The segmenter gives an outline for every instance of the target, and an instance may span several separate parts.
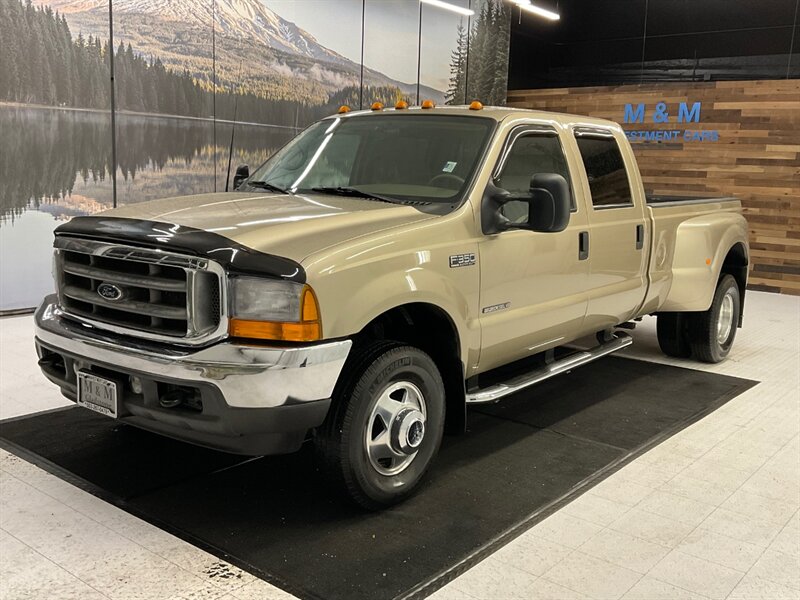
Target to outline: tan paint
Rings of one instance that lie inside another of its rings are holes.
[[[227,193],[168,199],[122,207],[106,214],[179,224],[213,231],[249,247],[300,261],[320,303],[325,338],[351,337],[381,313],[407,303],[421,302],[436,306],[449,316],[458,331],[465,372],[472,375],[651,312],[705,310],[709,306],[725,254],[735,243],[747,244],[746,227],[738,202],[716,202],[653,208],[645,205],[641,180],[631,148],[618,124],[603,120],[555,113],[502,108],[469,111],[464,106],[425,110],[407,109],[397,114],[455,114],[494,118],[499,125],[465,204],[446,216],[431,216],[412,207],[322,195],[299,195]],[[480,228],[480,202],[509,131],[520,124],[546,124],[556,129],[565,152],[577,206],[566,231],[548,234],[514,230],[485,237]],[[631,208],[596,210],[591,206],[588,184],[571,128],[578,126],[604,127],[619,140],[635,203]],[[578,261],[578,232],[590,230],[590,260]],[[449,256],[475,253],[476,265],[450,268]],[[635,250],[635,224],[645,224],[645,248]],[[366,118],[382,112],[360,111],[330,118]]]
[[[705,206],[704,214],[687,218],[673,218],[676,223],[674,249],[671,265],[671,287],[663,303],[658,307],[661,311],[701,311],[709,309],[715,289],[708,283],[717,281],[726,254],[736,243],[744,243],[746,248],[747,230],[744,220],[739,212],[741,205],[737,203],[726,203],[713,211],[709,206]],[[661,211],[666,209],[655,209],[655,222],[659,224]],[[709,265],[708,258],[712,258]]]
[[[171,198],[129,205],[102,214],[107,215],[150,220],[176,224],[215,232],[256,250],[301,261],[310,254],[351,239],[432,218],[411,207],[319,194],[290,195],[274,193],[260,194],[233,192]]]

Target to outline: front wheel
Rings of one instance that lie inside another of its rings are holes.
[[[730,275],[725,275],[719,280],[711,306],[706,312],[693,314],[693,321],[689,326],[691,348],[693,357],[698,360],[709,363],[717,363],[723,360],[729,353],[734,341],[737,329],[741,307],[741,299],[738,285],[734,277]]]
[[[418,348],[391,342],[374,342],[351,357],[334,394],[332,411],[316,435],[316,448],[321,463],[329,478],[339,484],[355,502],[369,509],[378,509],[402,501],[417,487],[437,452],[442,439],[445,416],[445,393],[442,378],[433,360]]]

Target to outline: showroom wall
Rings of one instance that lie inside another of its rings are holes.
[[[750,282],[751,288],[800,294],[800,79],[759,81],[696,83],[673,83],[510,91],[508,101],[510,106],[559,111],[610,119],[621,123],[633,145],[647,193],[655,195],[736,196],[741,198],[749,225],[752,268]]]
[[[402,98],[414,103],[418,96],[458,105],[475,96],[496,104],[505,102],[511,5],[503,0],[449,0],[476,13],[470,18],[413,0],[115,0],[110,12],[108,0],[0,0],[0,311],[31,308],[52,288],[49,271],[53,227],[72,216],[92,214],[114,206],[153,198],[225,190],[229,147],[236,120],[232,164],[258,165],[307,124],[333,112],[342,104],[364,108],[376,100],[392,104]],[[115,77],[111,86],[111,56]]]
[[[560,23],[547,23],[526,14],[513,13],[509,83],[510,106],[571,112],[619,121],[628,133],[641,168],[646,190],[650,194],[731,195],[741,198],[749,225],[752,254],[751,288],[800,295],[800,45],[799,0],[766,0],[757,3],[744,0],[610,0],[600,3],[559,0]]]

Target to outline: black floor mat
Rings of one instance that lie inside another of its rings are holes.
[[[436,464],[419,493],[401,506],[379,513],[364,513],[329,492],[316,471],[309,447],[294,455],[251,460],[197,448],[128,427],[78,407],[0,422],[1,445],[150,521],[303,598],[370,600],[427,595],[501,544],[509,540],[634,457],[712,411],[756,383],[748,380],[633,360],[606,358],[566,375],[549,380],[502,403],[471,410],[467,435],[446,438]]]

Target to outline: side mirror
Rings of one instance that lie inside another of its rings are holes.
[[[532,176],[529,193],[519,194],[512,194],[491,184],[487,188],[481,207],[482,232],[488,235],[511,229],[524,229],[539,232],[561,232],[569,225],[571,205],[569,186],[563,176],[553,173],[540,173]],[[511,221],[503,212],[502,207],[512,202],[525,205],[525,214],[521,216],[522,221]]]
[[[529,224],[534,231],[547,232],[561,232],[568,226],[570,217],[571,204],[569,185],[563,176],[553,173],[540,173],[532,176],[530,186],[532,199],[530,203]]]
[[[247,165],[239,165],[236,170],[235,175],[233,179],[233,190],[236,190],[241,184],[244,181],[250,177],[249,166]]]

